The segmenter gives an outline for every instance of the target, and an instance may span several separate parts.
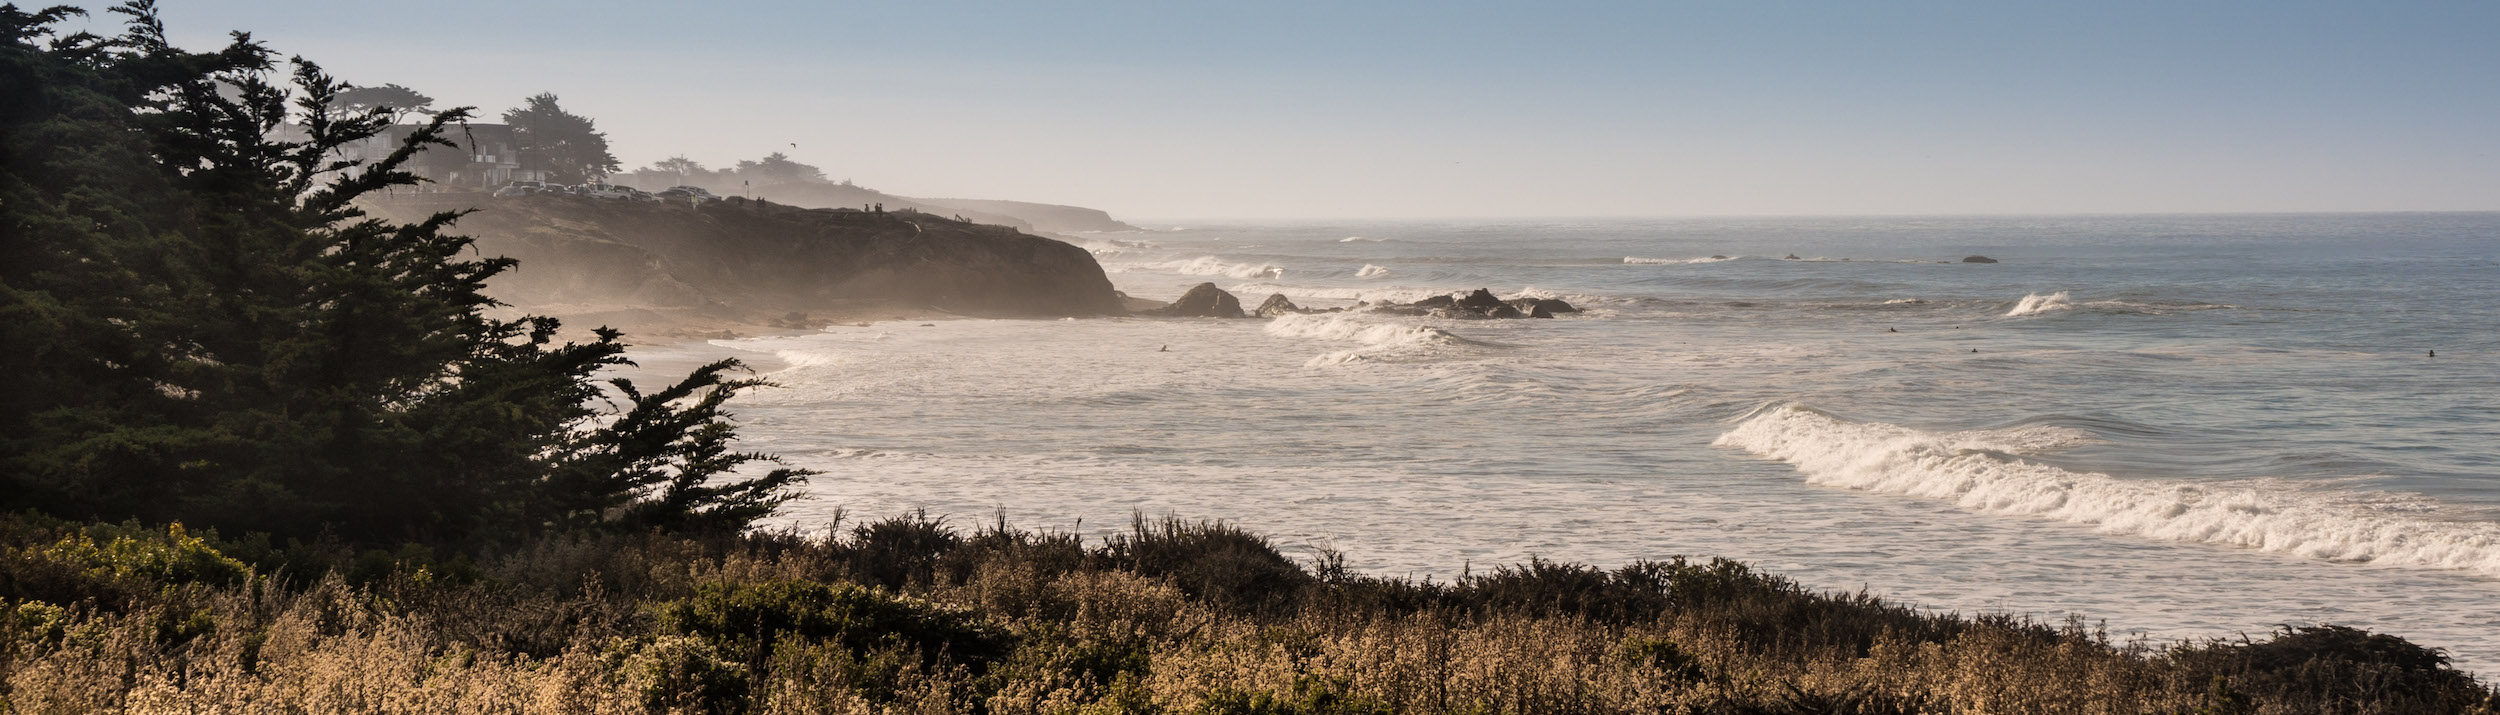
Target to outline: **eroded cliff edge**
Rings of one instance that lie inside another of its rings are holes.
[[[490,294],[523,310],[627,328],[670,333],[788,323],[796,312],[815,322],[942,314],[985,317],[1065,317],[1124,313],[1119,296],[1091,253],[1069,244],[1004,227],[965,222],[927,213],[813,209],[739,199],[696,206],[545,196],[493,199],[474,194],[415,194],[366,202],[367,211],[394,221],[415,222],[436,211],[476,209],[456,223],[456,232],[475,237],[481,255],[517,258],[521,264],[490,284]]]

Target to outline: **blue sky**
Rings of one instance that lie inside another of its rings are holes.
[[[178,41],[205,48],[237,28],[356,82],[409,84],[444,101],[498,111],[542,90],[597,120],[629,167],[681,153],[714,166],[780,149],[866,185],[906,195],[1010,198],[1089,205],[1140,218],[1257,218],[2452,210],[2500,210],[2500,3],[2111,2],[1193,3],[1158,2],[612,3],[440,0],[420,4],[167,1],[166,17]]]

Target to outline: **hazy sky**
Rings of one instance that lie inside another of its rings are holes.
[[[714,166],[781,150],[864,185],[904,195],[1023,199],[1095,206],[1125,217],[1399,217],[2400,210],[2500,210],[2500,2],[1925,2],[1390,3],[1386,2],[583,2],[442,0],[413,3],[165,0],[168,25],[181,43],[204,49],[239,29],[361,84],[399,83],[495,114],[542,90],[597,121],[628,168],[680,153]]]

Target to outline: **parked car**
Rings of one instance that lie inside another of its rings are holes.
[[[620,200],[632,198],[633,189],[609,185],[584,185],[582,194],[592,198],[611,200]]]
[[[669,190],[683,191],[688,193],[697,198],[707,201],[718,201],[722,198],[703,188],[692,186],[674,186]]]
[[[533,188],[517,185],[507,185],[494,191],[490,196],[498,198],[509,198],[526,196],[534,192]]]

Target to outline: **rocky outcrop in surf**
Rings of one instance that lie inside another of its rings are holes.
[[[1995,259],[1980,255],[1970,255],[1961,259],[1962,263],[1991,264],[2000,262]]]
[[[1257,317],[1270,318],[1288,314],[1297,314],[1304,311],[1290,301],[1287,297],[1280,293],[1272,294],[1253,312]]]
[[[1196,284],[1171,304],[1149,312],[1150,314],[1175,317],[1234,318],[1247,317],[1236,297],[1211,283]]]
[[[1119,297],[1093,255],[1076,246],[999,226],[983,225],[924,213],[813,209],[737,199],[691,207],[553,196],[489,199],[467,193],[395,197],[370,203],[366,209],[391,221],[417,221],[437,211],[477,208],[456,226],[475,238],[481,254],[519,259],[519,266],[490,285],[490,294],[528,310],[552,306],[603,306],[619,310],[700,312],[705,318],[749,321],[796,312],[837,314],[883,308],[922,309],[995,317],[1058,317],[1125,313]]]
[[[1448,294],[1432,296],[1409,303],[1384,303],[1365,306],[1370,310],[1377,312],[1456,319],[1554,318],[1558,314],[1580,312],[1576,307],[1561,299],[1533,297],[1524,295],[1506,299],[1499,298],[1488,290],[1480,288],[1464,295]]]

